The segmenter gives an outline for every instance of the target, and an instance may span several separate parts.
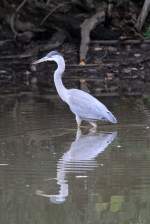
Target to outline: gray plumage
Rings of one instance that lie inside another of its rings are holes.
[[[103,120],[105,121],[116,122],[116,120],[112,114],[106,107],[106,106],[99,101],[91,95],[81,90],[73,89],[71,89],[69,93],[70,97],[69,98],[69,105],[72,112],[76,114],[82,119],[88,121]]]

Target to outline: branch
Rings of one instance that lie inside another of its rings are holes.
[[[66,5],[66,4],[70,4],[70,2],[64,2],[66,3],[61,3],[59,4],[45,16],[41,22],[40,25],[43,25],[48,18],[50,16],[58,9]]]
[[[139,16],[135,25],[135,26],[138,31],[142,31],[141,30],[148,15],[150,10],[150,0],[145,0],[143,7]]]
[[[80,63],[85,62],[86,56],[88,50],[88,46],[90,41],[90,33],[95,27],[98,23],[104,22],[105,18],[105,11],[104,7],[100,8],[99,8],[97,12],[93,16],[89,18],[84,20],[84,21],[81,25],[81,36],[80,53]]]
[[[15,35],[16,37],[18,34],[18,33],[15,28],[15,22],[17,14],[22,7],[24,6],[27,1],[28,0],[23,0],[19,5],[16,10],[14,14],[11,16],[10,21],[10,25],[11,29]]]

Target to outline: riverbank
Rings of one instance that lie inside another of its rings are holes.
[[[64,76],[64,83],[69,88],[79,88],[98,96],[116,96],[125,95],[129,96],[132,95],[136,96],[150,93],[150,45],[149,41],[139,41],[135,40],[121,41],[111,41],[95,41],[91,42],[87,56],[87,60],[85,65],[79,65],[78,45],[66,43],[57,49],[64,55],[66,62],[66,70]],[[30,53],[28,53],[28,49],[22,54],[21,48],[17,47],[15,42],[11,41],[0,42],[0,49],[1,53],[0,60],[0,94],[8,94],[24,92],[35,92],[45,94],[54,94],[56,93],[53,81],[53,72],[55,68],[55,65],[48,63],[41,64],[35,67],[31,64],[35,59],[40,57],[45,54],[45,52],[35,57]]]

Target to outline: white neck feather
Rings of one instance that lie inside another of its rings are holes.
[[[63,84],[62,80],[62,76],[65,70],[65,62],[63,57],[61,56],[56,56],[54,59],[54,60],[57,64],[58,67],[57,68],[55,72],[54,73],[54,81],[56,88],[57,91],[61,99],[66,102],[68,101],[68,91]]]

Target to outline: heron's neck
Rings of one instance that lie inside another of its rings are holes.
[[[55,72],[54,73],[54,81],[56,88],[57,91],[60,97],[63,101],[67,102],[68,97],[67,90],[63,84],[62,80],[62,76],[65,70],[65,62],[63,58],[59,59],[59,61],[56,61],[56,62],[58,66]]]

